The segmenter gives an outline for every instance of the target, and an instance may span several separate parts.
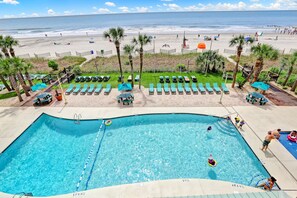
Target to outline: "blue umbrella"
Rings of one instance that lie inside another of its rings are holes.
[[[268,90],[270,87],[271,86],[263,82],[253,82],[255,83],[251,84],[252,87],[263,90],[264,91]]]
[[[121,91],[131,91],[132,89],[132,85],[128,83],[123,83],[118,85],[118,90]]]
[[[46,88],[48,86],[44,83],[37,83],[39,84],[35,84],[35,85],[31,87],[31,89],[33,92],[39,90]]]

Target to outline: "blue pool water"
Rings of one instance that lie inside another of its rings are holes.
[[[216,117],[188,114],[162,114],[135,116],[115,118],[111,126],[100,128],[103,120],[92,120],[82,121],[77,125],[71,120],[61,119],[44,114],[33,123],[0,157],[0,191],[12,194],[22,192],[32,192],[34,196],[45,196],[69,193],[84,190],[109,186],[141,182],[179,178],[198,178],[228,181],[246,185],[254,186],[260,179],[267,178],[268,174],[231,122]],[[211,152],[218,164],[213,168],[208,166],[207,159]],[[213,129],[207,133],[206,128],[211,125]]]
[[[297,158],[297,144],[296,142],[292,142],[287,139],[287,134],[288,136],[289,132],[282,132],[280,133],[281,135],[279,139],[280,143],[295,157],[296,160]]]

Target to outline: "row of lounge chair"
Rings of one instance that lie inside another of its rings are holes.
[[[103,89],[102,84],[98,84],[97,83],[96,88],[94,84],[89,84],[91,85],[85,84],[82,88],[80,84],[75,85],[71,84],[70,85],[66,91],[65,90],[65,94],[66,94],[70,95],[68,94],[72,93],[76,95],[79,93],[82,95],[86,94],[86,93],[90,95],[93,93],[96,95],[98,95],[102,90]],[[104,89],[104,94],[107,95],[110,93],[111,89],[112,89],[111,84],[107,84],[105,90]]]
[[[185,82],[186,83],[190,83],[190,80],[188,76],[172,76],[172,81],[173,83],[177,83],[177,82],[181,83]],[[159,82],[162,83],[167,82],[165,83],[170,83],[171,81],[169,76],[165,76],[165,79],[163,76],[159,76]],[[197,82],[197,78],[195,76],[191,76],[191,79],[193,83],[196,83]]]
[[[112,77],[108,76],[79,76],[75,78],[75,81],[76,83],[81,82],[102,82],[102,81],[106,82]]]
[[[220,88],[218,85],[218,83],[213,83],[213,87],[211,87],[210,83],[205,83],[205,88],[203,84],[204,83],[198,83],[198,88],[196,84],[197,83],[192,83],[190,88],[190,86],[189,83],[185,83],[184,86],[180,83],[177,84],[177,86],[173,83],[170,84],[170,88],[168,83],[165,83],[163,87],[165,94],[169,94],[170,92],[173,94],[175,94],[177,92],[181,94],[182,93],[185,91],[186,94],[190,94],[191,92],[191,90],[194,94],[198,94],[199,90],[201,92],[199,93],[205,94],[206,92],[211,93],[215,93],[213,92],[220,93],[221,93],[222,90],[225,94],[229,93],[229,89],[227,87],[225,83],[222,83]],[[157,83],[157,87],[156,90],[158,94],[162,94],[162,85],[161,83]],[[154,89],[155,91],[154,85],[152,82],[149,86],[149,94],[154,94]]]

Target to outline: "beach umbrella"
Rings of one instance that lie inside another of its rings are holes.
[[[132,89],[132,85],[129,83],[123,83],[118,85],[118,90],[121,91],[131,91]]]
[[[206,44],[202,42],[200,43],[198,43],[197,48],[200,49],[206,49]]]
[[[255,83],[251,84],[252,87],[263,90],[264,91],[268,90],[270,87],[271,86],[263,82],[253,82]]]
[[[48,86],[44,83],[40,83],[33,85],[31,88],[31,89],[33,92],[39,90],[46,88]]]

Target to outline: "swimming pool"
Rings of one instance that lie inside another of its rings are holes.
[[[268,173],[256,157],[232,123],[224,119],[216,117],[191,114],[164,114],[142,115],[114,118],[111,126],[106,127],[102,124],[102,120],[88,120],[75,124],[73,120],[62,119],[43,114],[11,145],[3,153],[0,157],[0,191],[12,194],[23,192],[32,192],[34,196],[47,196],[68,193],[102,187],[141,182],[179,178],[197,178],[221,180],[253,186],[261,179],[268,177]],[[210,152],[219,164],[213,168],[208,165],[207,160]],[[212,126],[212,130],[207,132],[207,126]]]
[[[281,135],[279,139],[280,143],[295,157],[296,160],[297,158],[297,144],[296,142],[292,142],[287,139],[287,134],[288,136],[289,132],[282,132],[280,133]]]

